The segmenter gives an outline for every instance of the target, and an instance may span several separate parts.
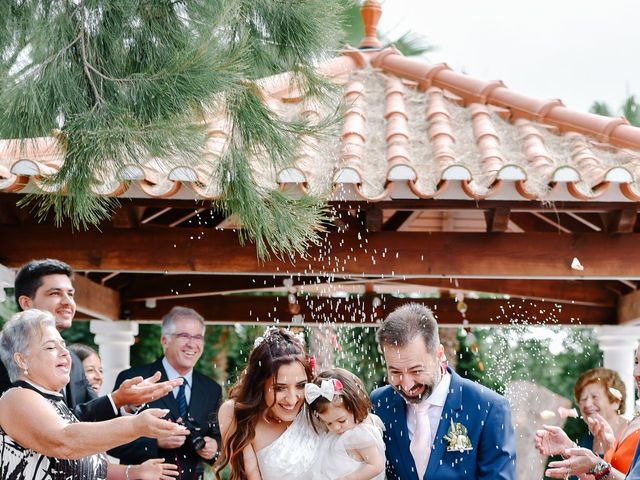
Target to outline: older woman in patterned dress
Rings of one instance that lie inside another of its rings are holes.
[[[121,417],[102,422],[79,422],[66,405],[60,392],[69,381],[71,359],[63,341],[55,327],[55,319],[50,313],[33,309],[16,314],[4,327],[0,336],[0,357],[7,368],[13,385],[0,399],[0,478],[10,478],[18,480],[60,480],[64,479],[103,480],[107,478],[107,460],[104,451],[142,436],[153,437],[175,433],[185,427],[162,419],[166,412],[159,409],[149,409],[139,415]],[[132,469],[141,467],[109,465],[109,480],[142,478]]]

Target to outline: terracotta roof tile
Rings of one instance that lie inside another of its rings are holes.
[[[301,145],[296,163],[275,173],[253,162],[262,186],[290,191],[301,189],[330,198],[349,198],[371,200],[398,198],[473,198],[571,200],[589,200],[605,195],[608,200],[640,201],[640,128],[628,125],[626,120],[573,111],[557,100],[536,99],[510,90],[500,81],[485,81],[454,72],[444,64],[435,65],[402,56],[396,49],[347,50],[318,68],[343,88],[346,110],[337,136],[317,142],[309,139]],[[150,158],[142,167],[128,166],[110,174],[107,167],[95,188],[95,194],[108,195],[190,198],[217,198],[221,193],[213,176],[215,163],[226,147],[228,126],[223,117],[211,117],[204,161],[194,166],[179,158],[168,162]],[[8,141],[0,142],[0,191],[28,191],[45,188],[41,178],[59,169],[64,157],[54,137],[29,141],[23,145]],[[259,81],[265,103],[275,112],[287,118],[296,116],[312,119],[321,117],[322,107],[299,97],[299,92],[290,89],[290,75],[282,74]],[[377,1],[369,1],[367,5],[375,10]]]

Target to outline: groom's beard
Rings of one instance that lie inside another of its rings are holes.
[[[433,378],[432,383],[416,383],[407,393],[399,386],[392,386],[405,400],[407,402],[413,404],[418,404],[430,397],[434,389],[440,382],[443,375],[441,371],[438,371],[437,377]]]

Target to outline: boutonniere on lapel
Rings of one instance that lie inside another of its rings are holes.
[[[460,423],[454,423],[452,418],[451,420],[451,424],[447,434],[443,437],[449,442],[447,449],[448,452],[457,451],[461,452],[473,450],[473,447],[467,433],[466,427]]]

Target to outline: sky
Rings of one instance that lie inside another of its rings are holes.
[[[378,29],[390,38],[396,38],[408,30],[421,34],[438,49],[425,55],[433,63],[445,62],[454,69],[485,80],[502,80],[511,89],[532,96],[545,99],[559,98],[570,108],[587,111],[595,100],[605,101],[616,114],[625,98],[632,94],[640,95],[640,1],[634,0],[467,0],[381,0],[383,14]]]

